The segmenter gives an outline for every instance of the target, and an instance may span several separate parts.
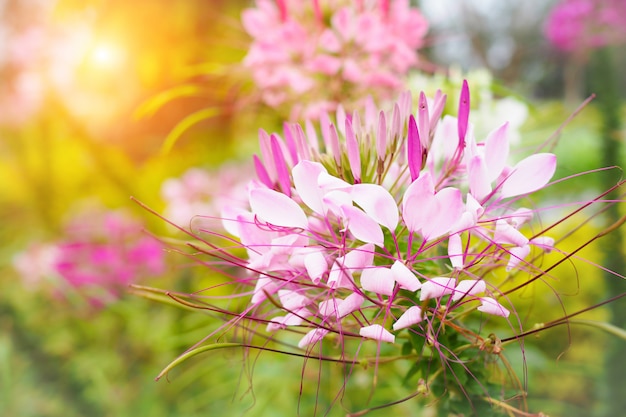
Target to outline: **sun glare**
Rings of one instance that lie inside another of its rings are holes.
[[[104,68],[112,68],[118,66],[122,62],[123,56],[122,50],[118,47],[112,44],[105,43],[101,43],[94,46],[90,54],[90,60],[91,64],[95,67]]]

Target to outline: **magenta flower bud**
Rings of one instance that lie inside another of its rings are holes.
[[[414,116],[410,115],[409,121],[407,143],[407,160],[412,181],[415,181],[419,176],[422,166],[423,150],[417,125]]]

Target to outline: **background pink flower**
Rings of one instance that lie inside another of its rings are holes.
[[[316,118],[321,112],[334,110],[341,98],[342,105],[349,107],[361,101],[369,94],[377,98],[393,98],[403,87],[405,74],[418,63],[417,49],[421,47],[429,25],[422,14],[405,0],[348,2],[344,1],[282,1],[258,0],[255,8],[246,9],[242,15],[244,29],[254,38],[243,64],[252,71],[253,79],[262,95],[262,100],[271,107],[285,106],[292,109],[292,117]]]
[[[622,43],[626,41],[626,2],[619,0],[563,0],[553,9],[546,22],[545,29],[546,36],[551,43],[559,49],[570,52],[577,50],[584,51],[609,45]]]

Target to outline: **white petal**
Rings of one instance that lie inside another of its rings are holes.
[[[398,330],[402,329],[407,328],[422,321],[423,320],[421,308],[418,306],[412,306],[405,311],[398,319],[393,325],[393,330]]]
[[[384,236],[381,228],[379,224],[365,213],[359,209],[353,206],[347,206],[342,206],[342,211],[347,222],[347,228],[354,236],[357,239],[367,243],[372,243],[380,247],[384,247]]]
[[[464,265],[464,253],[463,249],[461,236],[457,233],[450,236],[448,240],[448,255],[452,264],[453,268],[458,269],[462,269]]]
[[[361,274],[360,281],[360,285],[364,290],[373,292],[377,294],[391,296],[393,293],[395,282],[393,274],[390,269],[383,267],[374,267],[372,268],[364,269]]]
[[[508,121],[490,133],[487,138],[485,144],[485,159],[487,166],[489,176],[488,178],[490,182],[496,180],[506,165],[508,159],[509,149],[509,142],[507,134],[508,130]]]
[[[250,204],[252,211],[261,219],[275,226],[290,227],[306,229],[307,225],[307,218],[301,207],[293,200],[286,195],[273,190],[261,188],[250,190]]]
[[[522,261],[524,259],[529,255],[531,250],[529,245],[524,245],[526,246],[512,248],[509,250],[510,254],[508,265],[507,263],[506,271],[510,271],[518,266]]]
[[[348,296],[340,303],[338,307],[337,314],[338,318],[342,318],[354,312],[355,311],[359,310],[365,299],[362,295],[356,292],[353,292]]]
[[[532,155],[522,160],[513,168],[511,173],[503,182],[500,189],[502,198],[510,197],[530,193],[542,188],[547,184],[554,174],[556,169],[556,155],[548,153],[541,153]]]
[[[490,182],[487,166],[482,156],[476,155],[469,161],[468,173],[469,185],[471,193],[477,200],[481,200],[492,192],[491,181]]]
[[[324,256],[321,252],[313,252],[304,256],[304,265],[306,269],[309,276],[314,283],[319,283],[324,273],[328,271],[328,264]]]
[[[332,298],[323,301],[319,303],[318,309],[320,314],[324,317],[335,316],[337,315],[338,307],[343,300],[336,298],[332,297]]]
[[[460,281],[456,287],[452,296],[452,300],[456,301],[464,297],[484,292],[486,288],[486,283],[482,280],[464,280]]]
[[[547,236],[540,236],[535,238],[531,239],[529,243],[539,247],[543,249],[545,252],[549,253],[554,247],[555,242],[554,238]]]
[[[494,234],[494,242],[501,244],[511,244],[515,245],[519,247],[525,246],[528,242],[528,238],[504,220],[500,219],[496,221],[496,226]]]
[[[426,282],[422,284],[421,292],[420,297],[420,301],[423,301],[427,299],[443,297],[445,295],[452,294],[454,290],[455,284],[455,279],[446,277],[436,277],[427,280]]]
[[[305,306],[312,302],[305,296],[293,290],[279,289],[278,294],[281,304],[286,310],[292,311],[300,309]]]
[[[360,206],[365,212],[369,216],[380,224],[388,228],[389,230],[394,231],[398,223],[399,219],[398,207],[396,201],[386,189],[377,184],[357,184],[352,187],[351,194],[354,202]]]
[[[292,174],[295,188],[298,194],[304,203],[315,212],[322,215],[324,214],[324,206],[322,200],[322,191],[318,184],[318,178],[322,171],[326,173],[326,169],[319,163],[303,160],[298,163],[292,170]]]
[[[257,279],[256,284],[250,304],[255,305],[267,299],[266,294],[272,295],[277,291],[279,287],[270,277],[265,276],[261,276]]]
[[[365,268],[373,265],[373,263],[375,252],[375,248],[373,244],[369,243],[355,248],[353,249],[344,256],[344,266],[352,271],[361,270]]]
[[[397,260],[396,260],[391,268],[391,272],[393,273],[393,277],[400,287],[408,290],[413,292],[419,290],[422,285],[418,279],[405,264]]]
[[[509,311],[494,299],[490,297],[481,297],[482,306],[477,307],[477,310],[483,312],[494,315],[501,316],[506,318],[510,315]]]
[[[435,201],[427,210],[427,219],[422,228],[422,234],[424,238],[430,240],[448,233],[453,225],[459,222],[464,211],[464,205],[462,199],[462,195],[459,189],[451,187],[447,187],[439,191],[434,197]]]
[[[325,329],[319,328],[315,328],[307,333],[298,343],[298,347],[302,349],[303,348],[310,345],[315,344],[321,340],[329,331]]]
[[[371,325],[363,327],[359,330],[359,334],[364,337],[367,338],[382,341],[393,343],[395,342],[395,336],[380,325],[376,324]]]

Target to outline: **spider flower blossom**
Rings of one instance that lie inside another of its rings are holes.
[[[336,108],[340,96],[342,105],[350,107],[370,95],[376,98],[392,98],[405,85],[403,78],[418,62],[416,50],[421,47],[429,24],[418,10],[410,7],[407,0],[386,1],[370,0],[356,2],[319,0],[304,1],[286,0],[257,0],[256,7],[245,10],[242,15],[243,26],[253,40],[243,64],[251,70],[255,83],[262,95],[262,100],[271,107],[285,106],[292,111],[292,117],[313,117]]]
[[[142,224],[121,212],[110,211],[102,212],[87,211],[73,218],[65,229],[64,237],[54,244],[34,246],[16,257],[15,262],[16,269],[21,272],[26,282],[35,283],[55,279],[85,295],[95,305],[102,305],[118,298],[125,287],[136,282],[143,276],[152,276],[164,273],[165,265],[161,246],[156,240],[142,234]]]
[[[469,312],[506,321],[511,308],[505,296],[483,276],[498,265],[510,271],[524,266],[533,245],[540,250],[550,249],[553,242],[549,236],[527,237],[520,228],[534,216],[531,209],[515,206],[522,196],[544,188],[556,170],[556,156],[539,152],[510,165],[506,122],[482,140],[475,139],[469,119],[469,87],[464,83],[457,117],[441,116],[446,96],[439,91],[431,101],[420,93],[417,112],[412,114],[410,93],[404,93],[390,112],[368,112],[362,120],[357,112],[345,117],[341,112],[334,123],[326,114],[321,117],[321,142],[312,122],[304,127],[286,123],[283,136],[260,132],[261,157],[254,157],[258,178],[248,184],[249,208],[223,208],[223,227],[238,239],[248,256],[233,262],[245,267],[247,276],[237,279],[251,297],[246,312],[267,321],[269,332],[283,329],[304,330],[298,346],[308,349],[327,338],[355,337],[391,343],[405,327],[422,334],[434,334],[437,320]]]
[[[621,0],[564,0],[557,4],[551,12],[546,22],[544,31],[548,40],[556,47],[566,52],[579,51],[586,51],[608,45],[618,44],[626,42],[626,4]]]
[[[179,177],[166,179],[161,186],[161,195],[166,204],[165,216],[175,224],[192,224],[200,226],[204,223],[215,223],[210,221],[202,222],[208,218],[215,218],[219,216],[220,208],[225,205],[234,206],[246,206],[247,200],[241,196],[246,194],[245,183],[253,171],[239,164],[224,165],[219,171],[213,172],[200,168],[190,168]]]

